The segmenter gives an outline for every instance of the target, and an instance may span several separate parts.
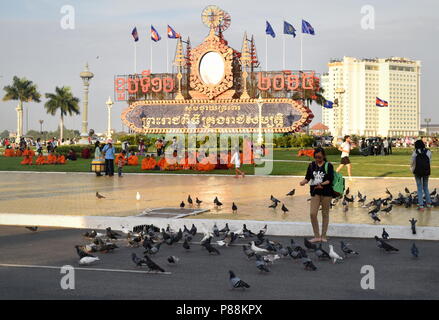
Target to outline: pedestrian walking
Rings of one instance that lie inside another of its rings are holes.
[[[341,161],[339,166],[336,171],[340,172],[343,167],[346,166],[347,168],[349,178],[351,179],[351,166],[350,157],[349,159],[351,148],[352,148],[351,143],[352,141],[350,136],[346,135],[344,138],[344,141],[339,148],[339,149],[342,153],[341,154]]]

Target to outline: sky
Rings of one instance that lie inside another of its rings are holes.
[[[166,24],[170,25],[185,38],[189,35],[193,48],[201,43],[208,33],[208,28],[201,23],[201,11],[208,5],[217,5],[231,15],[231,27],[223,34],[231,46],[240,50],[244,32],[255,37],[259,59],[265,68],[265,20],[269,21],[277,34],[276,38],[268,40],[268,70],[282,70],[282,40],[283,20],[289,21],[299,31],[301,18],[310,22],[315,30],[316,36],[303,36],[303,69],[312,69],[321,74],[328,70],[327,64],[330,59],[348,56],[367,58],[399,56],[421,61],[421,122],[426,118],[431,118],[433,123],[439,123],[439,114],[435,85],[439,69],[438,61],[439,1],[435,0],[377,0],[321,0],[307,1],[285,0],[224,0],[218,1],[182,0],[118,0],[0,0],[0,89],[11,83],[14,75],[28,78],[36,83],[40,93],[53,92],[56,86],[70,86],[75,96],[82,100],[82,81],[79,76],[87,62],[95,77],[91,80],[89,100],[89,127],[98,132],[106,131],[106,101],[110,95],[113,99],[113,75],[132,73],[134,68],[134,42],[130,32],[136,25],[140,38],[137,47],[137,68],[139,72],[150,67],[149,25],[153,24],[164,40],[153,44],[153,72],[166,72]],[[40,130],[38,120],[44,120],[44,130],[55,130],[59,122],[59,116],[46,115],[43,96],[42,103],[26,103],[25,108],[29,110],[28,125],[25,117],[24,128]],[[0,130],[16,131],[16,101],[0,102]],[[298,69],[300,65],[300,39],[286,36],[286,69]],[[64,5],[72,5],[75,11],[75,29],[63,29],[60,22],[65,14],[60,12]],[[374,29],[363,29],[361,23],[363,18],[362,7],[367,5],[373,7],[375,15]],[[117,131],[122,129],[120,114],[127,105],[123,102],[117,102],[113,107],[113,128]],[[70,129],[80,129],[82,119],[79,115],[66,118],[65,126]],[[321,120],[321,107],[312,106],[316,121]],[[170,59],[174,57],[175,40],[168,41]]]

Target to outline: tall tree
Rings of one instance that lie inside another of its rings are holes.
[[[12,84],[4,87],[3,89],[6,93],[3,98],[3,101],[18,100],[18,105],[16,109],[17,113],[17,133],[16,138],[18,142],[23,134],[23,102],[35,102],[39,103],[41,95],[37,90],[37,86],[31,81],[24,78],[19,78],[14,75]]]
[[[80,114],[79,99],[73,96],[70,87],[55,87],[55,93],[46,93],[45,96],[48,100],[45,104],[45,108],[48,114],[55,115],[59,110],[60,114],[60,139],[63,139],[64,119],[65,116],[70,115],[70,116]]]

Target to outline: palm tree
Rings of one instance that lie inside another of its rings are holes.
[[[45,104],[46,112],[54,116],[59,109],[60,112],[60,139],[63,139],[64,118],[67,114],[71,116],[74,114],[76,115],[80,113],[79,102],[78,98],[74,97],[69,87],[55,87],[55,93],[46,93],[45,96],[48,100]]]
[[[6,93],[3,98],[3,101],[17,100],[19,101],[18,105],[16,109],[17,113],[17,133],[16,138],[18,142],[23,134],[23,102],[35,102],[39,103],[41,95],[37,90],[37,86],[31,81],[24,78],[19,78],[14,75],[12,85],[5,86],[3,89]]]

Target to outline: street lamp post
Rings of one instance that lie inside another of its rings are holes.
[[[431,122],[431,118],[425,118],[424,120],[426,124],[426,135],[428,138],[429,134],[429,123]]]
[[[40,128],[40,133],[44,132],[43,131],[42,127],[44,122],[44,120],[39,120]]]
[[[80,76],[83,82],[83,87],[84,91],[83,98],[82,124],[80,144],[87,144],[89,143],[88,136],[89,136],[88,131],[88,100],[89,86],[90,80],[94,77],[93,73],[89,71],[88,64],[89,63],[87,63],[83,72],[80,73]]]
[[[114,103],[111,99],[111,97],[109,97],[106,103],[108,112],[108,116],[107,131],[107,139],[111,139],[112,136],[111,131],[111,110],[112,106]]]
[[[338,138],[342,136],[343,130],[342,132],[343,123],[342,118],[341,99],[342,95],[345,93],[345,89],[341,88],[337,88],[336,91],[335,91],[338,96],[337,111],[337,123],[335,132],[335,136],[333,140],[333,145],[336,146],[337,146]]]
[[[259,112],[259,120],[258,135],[257,142],[260,146],[263,142],[262,131],[262,112],[263,100],[260,94],[259,97],[257,101]]]

